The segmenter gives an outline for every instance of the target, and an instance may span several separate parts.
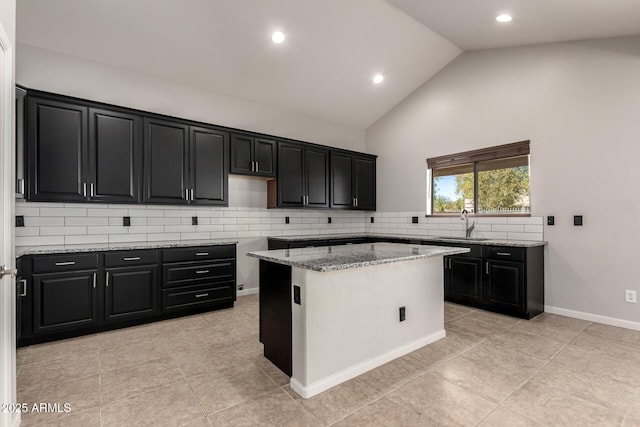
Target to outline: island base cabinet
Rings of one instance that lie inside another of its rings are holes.
[[[163,310],[172,310],[181,309],[220,302],[228,302],[234,299],[234,294],[233,287],[235,282],[231,282],[194,286],[190,286],[168,289],[163,290]]]
[[[83,272],[74,272],[43,274],[37,274],[33,276],[34,297],[34,334],[48,333],[96,325],[98,321],[98,310],[96,286],[96,271],[85,271]]]
[[[105,321],[118,321],[131,318],[143,317],[157,313],[159,306],[158,301],[157,266],[138,267],[106,269],[105,284]]]

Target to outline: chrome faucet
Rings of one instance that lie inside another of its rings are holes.
[[[466,233],[464,238],[469,239],[472,232],[475,226],[475,220],[469,227],[469,223],[468,216],[469,212],[465,209],[464,209],[461,214],[461,215],[460,219],[465,221],[465,227]]]

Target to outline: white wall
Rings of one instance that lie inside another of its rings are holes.
[[[297,113],[255,103],[143,74],[18,43],[16,58],[16,82],[27,87],[82,98],[214,124],[296,139],[335,147],[364,151],[364,131],[311,118]]]
[[[640,281],[635,268],[640,238],[640,204],[637,173],[640,154],[640,37],[552,44],[464,53],[366,131],[366,150],[378,156],[377,173],[378,211],[424,211],[426,193],[425,158],[528,139],[531,140],[531,191],[532,213],[537,216],[556,215],[556,226],[545,226],[544,235],[548,243],[546,277],[546,305],[579,312],[573,315],[595,315],[640,322],[640,306],[624,302],[624,289],[640,289]],[[573,214],[584,214],[584,227],[573,227]],[[640,323],[626,325],[640,328]]]

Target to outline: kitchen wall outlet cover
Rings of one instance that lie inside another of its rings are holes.
[[[192,219],[192,225],[198,225],[198,218],[197,216],[193,216]]]
[[[555,217],[553,216],[547,216],[547,225],[551,226],[555,225]]]
[[[583,216],[581,215],[574,215],[574,226],[582,226],[583,224]]]
[[[406,306],[405,308],[404,306],[399,308],[399,321],[402,322],[406,320]]]
[[[370,217],[370,223],[374,223],[374,217],[372,217],[374,216]]]
[[[300,286],[296,285],[293,286],[294,294],[294,303],[301,305],[301,301]]]
[[[419,218],[417,216],[413,216],[412,219],[412,223],[414,224],[418,224],[419,222]]]
[[[131,221],[129,216],[123,216],[123,226],[129,226],[131,225]]]
[[[20,215],[19,215],[15,217],[15,226],[18,227],[24,227],[25,225],[24,220],[24,216]]]
[[[328,217],[328,223],[331,224],[332,222],[332,218],[330,217]]]
[[[637,303],[637,294],[635,290],[625,290],[625,301],[628,303]]]
[[[285,218],[285,224],[289,224],[290,223],[290,219],[287,215]]]

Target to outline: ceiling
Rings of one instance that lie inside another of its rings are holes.
[[[359,129],[365,129],[440,70],[464,50],[578,39],[640,34],[640,0],[270,0],[19,0],[17,4],[17,39],[21,43],[150,75]],[[514,14],[511,24],[496,24],[494,17],[504,11]],[[287,38],[280,46],[271,42],[271,33],[282,30]],[[382,84],[374,85],[371,80],[376,72],[386,76]]]

